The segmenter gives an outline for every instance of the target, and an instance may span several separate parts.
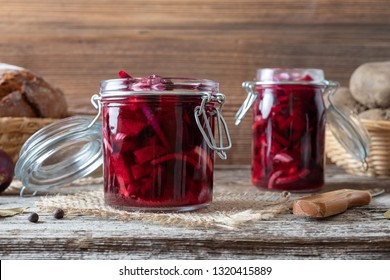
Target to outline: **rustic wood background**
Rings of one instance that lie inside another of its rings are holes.
[[[251,121],[249,117],[238,127],[234,126],[233,117],[245,96],[240,82],[252,79],[258,67],[314,67],[324,69],[328,79],[337,80],[346,87],[352,71],[363,62],[390,60],[390,0],[293,0],[247,0],[243,1],[197,0],[175,0],[169,1],[151,0],[99,0],[89,1],[67,0],[0,0],[0,61],[29,68],[64,90],[71,110],[75,113],[94,113],[88,99],[99,90],[99,80],[117,77],[118,70],[123,69],[134,75],[148,75],[153,73],[166,76],[188,76],[212,79],[220,82],[222,91],[228,96],[225,112],[234,142],[227,164],[248,164],[250,160]]]

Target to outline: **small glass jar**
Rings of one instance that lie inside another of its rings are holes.
[[[302,68],[286,69],[258,69],[255,82],[244,82],[243,87],[248,91],[248,97],[237,114],[236,119],[237,125],[249,109],[253,105],[252,142],[252,184],[262,189],[277,190],[285,190],[297,192],[316,191],[322,188],[324,184],[324,170],[325,158],[324,154],[325,140],[326,109],[324,103],[323,94],[327,92],[333,94],[339,86],[337,82],[326,81],[322,69],[306,69]],[[347,114],[344,114],[339,110],[332,107],[328,110],[332,116],[336,116],[334,123],[340,123],[344,124],[341,129],[351,125]],[[361,144],[367,150],[367,145],[363,139]],[[363,151],[363,158],[365,159],[367,151]],[[354,131],[349,126],[346,131]]]
[[[94,121],[87,117],[78,116],[61,120],[40,130],[30,138],[22,148],[19,160],[16,165],[16,175],[29,190],[40,191],[62,186],[90,173],[103,162],[104,193],[106,204],[116,208],[126,210],[167,211],[188,211],[204,207],[210,204],[212,200],[214,164],[214,152],[222,159],[226,159],[225,151],[231,147],[230,137],[226,123],[221,113],[225,98],[219,91],[219,84],[210,80],[199,80],[184,78],[164,78],[155,76],[144,78],[130,78],[106,80],[101,82],[100,94],[92,97],[91,101],[99,111]],[[214,126],[217,130],[218,142],[214,136]],[[102,124],[96,122],[102,115]]]

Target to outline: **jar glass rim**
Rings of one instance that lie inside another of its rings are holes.
[[[102,80],[100,83],[100,93],[102,97],[108,97],[113,95],[118,96],[118,95],[141,94],[149,94],[158,92],[160,94],[170,94],[185,93],[198,94],[203,92],[207,92],[213,94],[219,92],[219,83],[212,80],[191,78],[167,77],[158,77],[163,82],[147,85],[141,83],[145,83],[145,78],[134,77],[136,78],[126,78]],[[138,88],[137,84],[141,84]]]
[[[325,80],[324,72],[322,69],[314,68],[258,68],[256,74],[255,81],[260,82],[306,82],[317,83],[321,82]]]

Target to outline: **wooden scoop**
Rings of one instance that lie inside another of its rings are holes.
[[[293,214],[300,216],[303,216],[319,218],[327,217],[341,213],[345,211],[350,207],[357,206],[367,205],[371,202],[372,196],[379,195],[385,191],[382,189],[364,190],[344,189],[333,191],[314,195],[302,198],[294,201],[293,204]]]

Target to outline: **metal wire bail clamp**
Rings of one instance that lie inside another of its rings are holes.
[[[236,122],[235,120],[235,125],[238,125],[244,117],[245,115],[252,106],[255,101],[256,100],[258,95],[255,91],[254,86],[255,88],[255,83],[253,82],[242,82],[242,87],[246,90],[248,95],[247,96],[243,103],[237,112],[235,116]]]
[[[101,99],[100,95],[96,94],[94,94],[93,96],[92,94],[91,100],[90,100],[95,109],[99,110],[98,111],[97,115],[95,117],[88,126],[87,129],[88,129],[93,126],[94,123],[98,120],[101,115],[102,109],[101,103]]]
[[[222,115],[222,110],[225,100],[225,96],[221,93],[211,96],[208,92],[202,97],[202,101],[200,106],[196,106],[194,112],[195,119],[199,129],[207,144],[211,149],[215,151],[218,156],[222,159],[228,159],[225,150],[230,149],[232,145],[231,143],[231,139],[226,122]],[[218,133],[218,145],[217,143],[210,125],[209,118],[216,116]],[[213,107],[210,112],[208,117],[208,115],[205,108],[207,103],[212,101],[216,101],[218,105]],[[203,117],[206,130],[203,127],[200,120],[201,115]],[[224,146],[224,140],[223,134],[225,134],[227,144],[228,145]]]

